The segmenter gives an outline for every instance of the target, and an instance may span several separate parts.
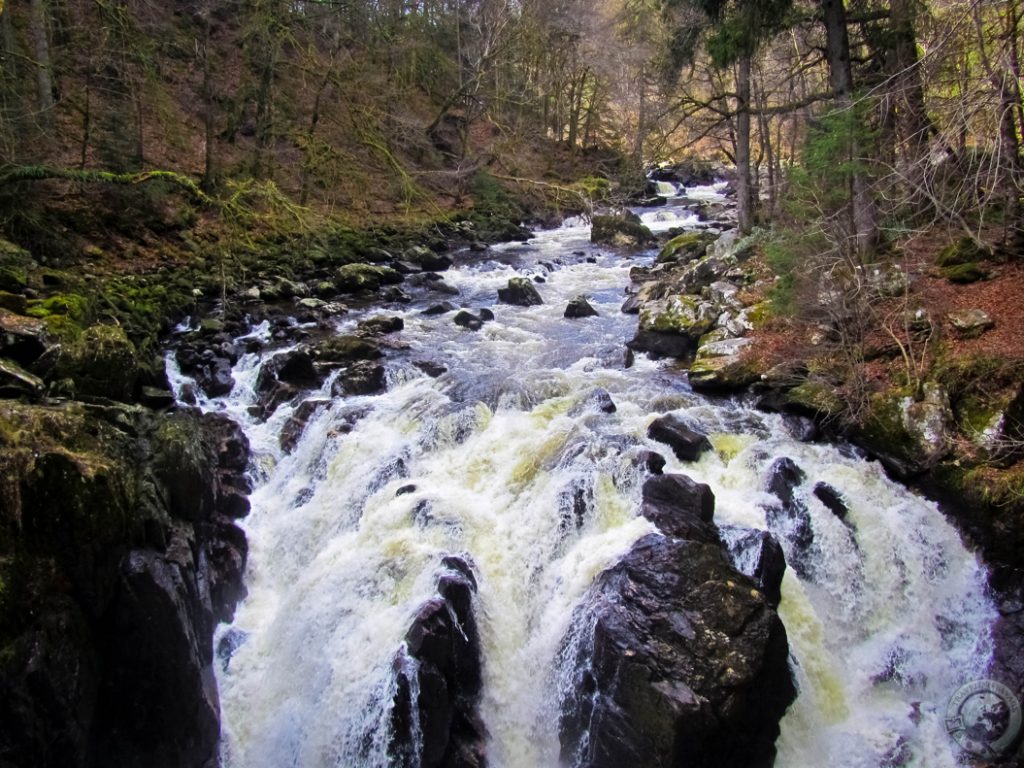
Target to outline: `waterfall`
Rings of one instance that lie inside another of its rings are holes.
[[[815,543],[801,556],[787,542],[787,559],[805,557],[804,573],[786,572],[780,613],[787,628],[799,697],[782,722],[778,767],[905,765],[937,767],[956,765],[942,722],[945,703],[958,684],[983,675],[990,651],[988,628],[996,612],[984,593],[985,572],[935,506],[887,479],[878,466],[846,448],[798,441],[787,418],[753,411],[737,401],[706,398],[691,391],[671,364],[639,357],[629,370],[623,366],[623,346],[636,321],[618,311],[630,267],[653,257],[626,258],[590,245],[585,226],[539,232],[533,242],[494,247],[487,258],[445,272],[445,281],[459,291],[457,304],[493,308],[496,318],[475,332],[454,325],[451,315],[425,316],[431,296],[385,309],[404,318],[407,349],[389,352],[387,393],[338,399],[317,409],[290,455],[280,449],[277,435],[294,408],[285,404],[264,424],[249,416],[259,356],[244,355],[234,371],[238,384],[231,396],[202,402],[203,407],[225,410],[244,425],[257,456],[251,515],[243,522],[251,545],[247,596],[230,628],[233,655],[218,667],[224,725],[224,760],[231,768],[386,766],[390,709],[397,681],[396,656],[416,607],[433,595],[439,558],[452,553],[472,562],[479,585],[476,601],[485,664],[482,714],[489,737],[488,761],[497,768],[557,766],[558,692],[569,677],[558,656],[576,606],[597,574],[612,564],[653,527],[636,513],[643,479],[642,450],[659,451],[673,470],[710,485],[717,499],[716,518],[727,540],[733,527],[768,528],[775,499],[766,489],[773,464],[783,456],[798,464],[808,479],[793,491],[809,516]],[[645,435],[651,419],[671,411],[708,431],[715,450],[687,465]],[[513,276],[535,277],[545,304],[526,308],[496,304],[496,292]],[[575,321],[561,317],[568,299],[585,293],[599,316]],[[820,481],[836,491],[848,507],[840,518],[812,492]],[[447,370],[430,379],[414,364],[427,360]],[[594,395],[607,392],[618,408],[606,414]],[[341,318],[338,331],[348,331],[362,315]],[[312,397],[330,400],[330,383]]]

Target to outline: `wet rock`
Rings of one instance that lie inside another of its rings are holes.
[[[480,309],[478,313],[481,320],[486,322],[488,321],[492,321],[495,319],[495,315],[491,309],[485,307]]]
[[[167,389],[147,385],[140,388],[139,400],[140,404],[155,410],[160,410],[168,408],[174,404],[175,400],[173,392]]]
[[[599,410],[607,414],[611,414],[617,412],[617,407],[608,392],[602,388],[597,388],[592,395],[592,398],[595,402]]]
[[[770,468],[767,486],[767,490],[779,500],[779,505],[766,507],[766,515],[769,531],[779,540],[789,545],[788,554],[788,562],[803,579],[811,579],[811,548],[814,542],[814,534],[809,511],[804,503],[796,496],[796,489],[806,481],[806,474],[791,458],[783,457],[775,461]]]
[[[83,395],[108,398],[125,402],[133,401],[139,372],[139,362],[135,347],[120,326],[108,325],[94,325],[84,331],[78,340],[65,347],[56,365],[54,379],[70,378],[74,381],[76,395]]]
[[[630,295],[620,307],[620,311],[625,314],[638,314],[644,302],[636,295]]]
[[[447,270],[453,265],[453,261],[449,256],[436,253],[430,249],[423,246],[413,246],[405,251],[403,255],[403,260],[416,265],[422,270],[434,272]]]
[[[666,462],[665,458],[659,453],[647,450],[642,450],[638,456],[638,461],[643,464],[647,471],[654,475],[662,475]]]
[[[455,316],[453,320],[456,325],[475,331],[480,330],[483,325],[483,319],[466,310],[460,310]]]
[[[562,701],[559,725],[562,764],[583,768],[622,766],[714,766],[718,768],[746,768],[772,765],[779,720],[796,693],[788,670],[788,647],[785,631],[776,613],[748,579],[730,566],[720,545],[671,539],[653,533],[637,542],[621,562],[599,575],[578,610],[573,624],[580,628],[564,652],[574,665],[575,678]]]
[[[647,479],[643,484],[641,514],[656,525],[665,534],[673,537],[715,544],[719,543],[717,531],[713,523],[715,501],[710,487],[681,474],[658,474]]]
[[[591,221],[591,243],[602,244],[624,249],[637,249],[645,247],[653,243],[656,239],[649,229],[641,223],[639,217],[627,210],[618,215],[602,215],[594,216]]]
[[[514,277],[509,279],[507,287],[498,289],[498,300],[504,303],[522,306],[530,306],[543,304],[543,300],[533,285],[527,278],[519,277]]]
[[[357,326],[357,332],[364,335],[373,336],[395,333],[404,330],[404,319],[398,316],[392,316],[381,315],[362,321]]]
[[[785,555],[780,544],[769,532],[752,529],[745,529],[737,535],[727,536],[728,547],[732,561],[738,570],[752,579],[773,607],[778,607],[781,600],[781,586],[786,567]]]
[[[392,765],[404,767],[439,768],[446,767],[483,768],[485,730],[478,711],[482,682],[482,661],[479,632],[474,612],[475,578],[469,565],[460,558],[449,556],[443,559],[437,583],[437,596],[420,607],[406,635],[404,648],[395,658],[397,689],[392,707],[389,750]],[[419,696],[413,701],[412,690],[419,691]]]
[[[584,296],[576,296],[568,304],[564,312],[564,317],[573,319],[589,317],[598,315],[597,311],[592,307]]]
[[[669,445],[677,457],[683,461],[696,461],[702,453],[712,449],[711,443],[705,435],[691,428],[677,417],[670,414],[655,419],[648,428],[647,433],[649,438]]]
[[[748,337],[716,341],[702,345],[698,348],[696,356],[688,371],[688,379],[694,390],[731,391],[743,389],[761,378],[757,367],[743,355],[743,350],[752,342]]]
[[[820,500],[825,507],[841,520],[846,521],[849,509],[845,499],[841,493],[833,487],[827,483],[819,481],[814,485],[812,493]]]
[[[352,365],[337,378],[332,387],[333,396],[356,395],[368,395],[383,392],[386,388],[386,372],[384,366],[367,361],[361,361]]]
[[[704,256],[708,246],[716,238],[701,232],[687,232],[671,239],[663,246],[656,260],[657,263],[670,263],[683,264]]]
[[[312,398],[304,401],[298,405],[283,426],[279,439],[280,447],[287,453],[291,453],[298,443],[309,421],[320,411],[331,407],[331,401],[320,398]]]
[[[670,298],[646,302],[640,311],[639,332],[633,342],[640,338],[642,332],[651,332],[679,337],[683,348],[689,353],[696,349],[699,339],[714,326],[718,313],[712,305],[694,296],[678,295]]]
[[[416,361],[412,363],[426,374],[432,378],[436,378],[447,372],[447,367],[431,361]]]
[[[381,358],[383,354],[377,341],[360,336],[352,335],[341,335],[327,338],[315,345],[311,351],[317,363],[327,367],[335,367],[360,360],[373,360]]]
[[[627,344],[627,368],[632,365],[630,356],[635,351],[647,353],[656,357],[685,357],[692,353],[695,347],[694,339],[674,333],[665,332],[640,330]]]
[[[421,313],[426,316],[435,316],[445,314],[452,311],[454,311],[458,308],[453,304],[449,302],[444,302],[434,305],[433,305]]]

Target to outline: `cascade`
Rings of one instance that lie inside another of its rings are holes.
[[[790,419],[749,409],[742,401],[699,396],[669,364],[639,356],[630,369],[623,365],[623,345],[637,322],[619,311],[630,267],[653,257],[628,258],[590,245],[587,227],[578,220],[448,270],[444,280],[459,291],[457,301],[473,309],[492,307],[496,318],[475,332],[452,323],[452,315],[424,316],[428,297],[385,309],[403,318],[406,349],[388,353],[386,393],[331,399],[331,380],[309,397],[321,400],[291,453],[282,450],[277,438],[295,407],[285,403],[263,422],[249,415],[261,356],[245,354],[235,368],[236,387],[228,397],[201,400],[202,407],[226,411],[244,425],[257,458],[251,516],[244,522],[250,544],[247,598],[220,636],[232,638],[219,666],[225,764],[234,768],[388,766],[389,723],[398,679],[395,660],[415,609],[433,595],[440,558],[453,554],[472,564],[479,585],[475,600],[483,657],[482,711],[490,766],[540,768],[558,765],[558,693],[572,676],[558,650],[573,631],[573,611],[597,575],[613,564],[654,527],[636,513],[645,472],[637,458],[646,449],[666,455],[666,472],[681,472],[711,487],[717,500],[715,518],[727,542],[748,528],[769,529],[777,500],[767,488],[780,459],[790,459],[806,478],[791,491],[813,530],[813,544],[798,553],[779,527],[790,566],[783,581],[780,613],[787,629],[799,695],[782,722],[776,765],[783,767],[917,765],[938,768],[957,764],[943,722],[945,703],[958,684],[985,675],[994,609],[984,590],[985,572],[933,504],[912,494],[848,447],[801,442]],[[645,435],[651,419],[668,411],[702,427],[714,447],[694,463],[684,463]],[[544,304],[528,307],[495,304],[497,292],[513,276],[537,277]],[[565,303],[584,293],[598,316],[565,320]],[[813,490],[824,482],[844,501],[840,517]],[[693,221],[683,208],[653,212],[669,227]],[[352,330],[365,312],[340,317],[338,332]],[[433,379],[415,364],[426,361],[446,370]],[[608,394],[617,408],[610,414],[600,407],[599,390]],[[252,334],[267,341],[270,330],[262,325]]]

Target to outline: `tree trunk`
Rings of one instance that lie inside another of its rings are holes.
[[[751,125],[750,114],[750,77],[751,61],[749,55],[743,55],[737,61],[737,107],[736,130],[736,154],[738,225],[741,234],[748,234],[753,226],[753,199],[751,191],[750,142]]]
[[[853,94],[853,81],[844,0],[821,0],[822,15],[826,33],[826,58],[829,68],[829,80],[838,110],[851,113],[846,123],[850,127],[847,139],[847,151],[849,159],[855,163],[860,162],[863,156],[861,142],[856,134],[852,112],[854,107]],[[862,257],[871,252],[877,240],[877,229],[874,210],[864,172],[855,169],[850,175],[849,188],[849,210],[850,234],[856,254]]]
[[[47,24],[47,10],[45,6],[45,0],[30,0],[30,26],[34,49],[34,55],[36,66],[36,79],[37,95],[40,114],[40,123],[48,129],[52,124],[54,102],[53,97],[52,69],[51,65]]]

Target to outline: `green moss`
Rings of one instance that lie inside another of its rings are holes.
[[[700,232],[688,232],[674,237],[664,245],[657,258],[658,263],[689,261],[704,255],[707,245],[714,239]]]
[[[989,259],[993,256],[992,250],[986,247],[979,246],[974,240],[965,236],[943,248],[936,259],[936,265],[943,268],[957,266],[964,266]]]
[[[92,305],[90,300],[83,296],[75,294],[57,294],[47,298],[28,302],[27,314],[33,317],[46,318],[52,315],[58,315],[65,316],[80,324],[86,322],[92,314]]]
[[[0,266],[0,290],[16,293],[20,292],[27,286],[28,278],[27,270],[23,267],[17,266]]]
[[[592,202],[607,200],[611,191],[611,184],[608,179],[601,177],[584,177],[572,185],[575,190],[584,195]]]
[[[397,284],[403,280],[402,276],[392,268],[376,265],[362,263],[346,264],[335,271],[335,287],[342,291],[375,290],[386,284]]]
[[[989,273],[977,263],[973,262],[967,263],[960,263],[942,267],[940,271],[941,275],[951,282],[958,284],[967,284],[979,281],[988,278]]]
[[[810,379],[789,390],[787,394],[788,400],[793,404],[824,417],[833,417],[843,413],[846,404],[833,387],[824,381]]]

